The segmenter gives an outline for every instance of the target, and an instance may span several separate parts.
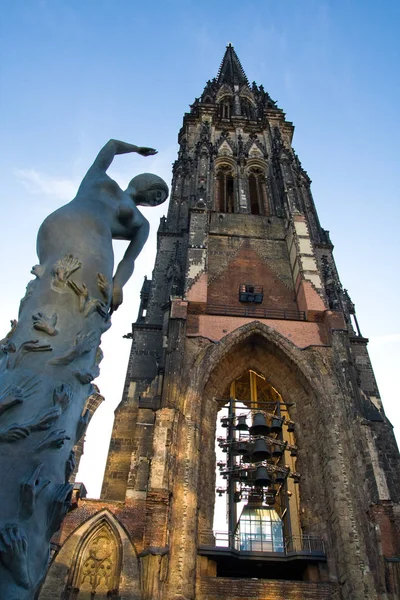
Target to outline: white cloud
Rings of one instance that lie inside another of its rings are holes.
[[[35,195],[39,194],[51,196],[63,200],[71,200],[76,194],[80,182],[70,179],[65,179],[53,177],[45,173],[42,173],[32,168],[30,169],[16,169],[15,174],[20,182],[28,192]]]
[[[29,169],[15,169],[14,173],[19,182],[30,194],[46,196],[64,201],[69,201],[73,199],[77,192],[81,179],[75,178],[58,178],[30,167]],[[133,176],[143,171],[148,172],[153,172],[164,178],[169,185],[171,177],[171,166],[176,157],[177,149],[177,145],[175,144],[158,151],[160,152],[156,155],[149,158],[142,162],[139,161],[132,166],[125,160],[125,167],[120,159],[118,164],[115,168],[113,164],[108,171],[109,175],[116,180],[122,189],[127,186]]]

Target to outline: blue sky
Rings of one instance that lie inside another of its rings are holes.
[[[164,0],[145,3],[128,0],[14,0],[3,5],[0,26],[1,193],[1,273],[3,288],[0,328],[5,333],[23,295],[31,266],[36,263],[35,242],[37,229],[47,214],[72,198],[79,183],[101,146],[111,137],[158,148],[157,157],[118,156],[110,172],[122,186],[140,171],[154,171],[170,182],[171,164],[176,158],[178,133],[183,115],[208,80],[216,75],[227,43],[232,42],[249,79],[263,85],[295,125],[294,147],[313,181],[312,190],[323,227],[330,230],[341,280],[355,303],[362,334],[370,339],[369,349],[388,416],[400,434],[399,390],[395,376],[400,357],[400,323],[398,307],[399,195],[397,180],[399,161],[399,43],[400,2],[387,0],[379,4],[370,0],[283,0],[225,1]],[[138,293],[145,273],[150,277],[155,255],[154,232],[165,207],[144,210],[152,225],[152,238],[137,263],[134,275],[125,292],[125,302],[113,319],[113,329],[103,337],[104,360],[99,384],[106,400],[92,421],[80,475],[92,496],[98,495],[114,410],[120,400],[130,343],[122,338],[137,315]]]

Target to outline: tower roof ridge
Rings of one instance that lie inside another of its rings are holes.
[[[226,46],[226,50],[219,69],[217,77],[217,83],[222,84],[226,83],[232,85],[236,84],[239,85],[249,85],[248,79],[237,55],[231,43]]]

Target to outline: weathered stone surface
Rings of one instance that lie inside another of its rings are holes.
[[[260,85],[248,86],[237,57],[229,45],[219,79],[210,81],[184,118],[167,219],[161,219],[158,235],[158,252],[151,282],[145,281],[145,304],[133,329],[133,340],[124,394],[116,415],[103,487],[103,501],[85,501],[65,522],[60,542],[97,511],[107,507],[126,530],[137,551],[142,581],[142,599],[173,600],[253,599],[258,600],[310,599],[355,600],[395,598],[398,588],[400,462],[394,436],[383,410],[367,351],[367,341],[354,328],[354,306],[340,282],[328,233],[321,228],[310,190],[310,181],[291,145],[293,126]],[[302,475],[298,487],[290,480],[287,506],[295,535],[323,538],[327,561],[302,559],[301,568],[289,559],[281,569],[270,556],[257,568],[258,556],[253,556],[252,566],[243,567],[243,554],[222,565],[219,554],[206,555],[215,542],[213,531],[216,477],[215,442],[218,412],[229,396],[231,383],[251,370],[261,376],[282,398],[291,420],[295,422],[296,460],[285,455]],[[264,297],[258,308],[278,311],[267,314],[256,313],[253,305],[238,302],[239,284],[263,285]],[[72,558],[66,577],[77,567]],[[243,573],[259,568],[256,576]]]

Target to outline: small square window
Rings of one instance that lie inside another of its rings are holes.
[[[239,287],[239,301],[241,302],[254,303],[258,303],[256,304],[262,303],[263,299],[263,290],[262,286],[257,286],[253,284],[241,284]]]

